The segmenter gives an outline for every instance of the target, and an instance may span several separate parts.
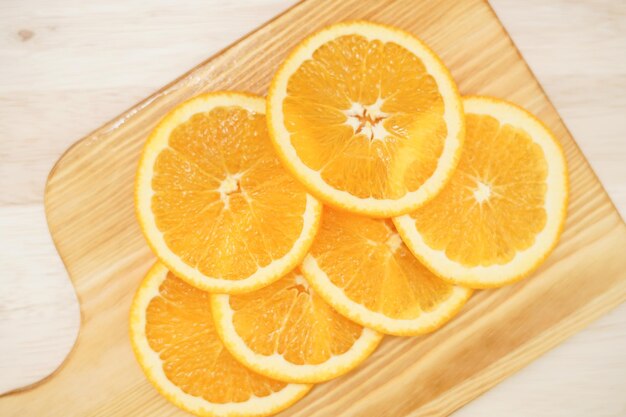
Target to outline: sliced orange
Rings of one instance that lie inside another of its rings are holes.
[[[309,383],[322,382],[346,373],[364,361],[375,349],[382,338],[381,334],[348,320],[333,309],[311,288],[297,269],[271,285],[250,293],[238,295],[226,295],[214,294],[211,298],[214,318],[219,335],[233,356],[254,371],[272,378],[292,382]]]
[[[422,262],[438,275],[449,282],[476,288],[498,287],[515,281],[527,275],[545,259],[557,243],[565,222],[568,197],[568,179],[566,161],[559,142],[545,125],[525,110],[508,102],[486,97],[469,97],[464,100],[467,122],[467,137],[459,165],[448,185],[431,202],[410,214],[395,218],[394,222],[407,245]]]
[[[138,169],[135,194],[137,215],[143,232],[152,249],[165,265],[188,283],[208,291],[230,293],[250,291],[270,283],[295,267],[303,258],[311,244],[319,224],[321,205],[281,166],[269,139],[264,112],[266,103],[263,98],[241,93],[223,93],[202,94],[180,105],[165,116],[152,133],[145,146]]]
[[[271,138],[284,165],[316,196],[328,204],[353,212],[376,217],[386,217],[406,213],[418,207],[434,196],[449,178],[458,160],[464,136],[464,121],[461,101],[455,84],[448,70],[437,56],[415,36],[396,28],[369,22],[359,21],[334,24],[306,38],[290,54],[274,76],[268,95],[267,112]]]
[[[439,328],[457,313],[471,295],[472,291],[466,288],[449,284],[435,276],[416,259],[402,241],[390,219],[374,219],[326,208],[323,215],[321,229],[301,268],[308,281],[319,295],[342,314],[356,322],[384,333],[403,336],[423,334]]]
[[[248,370],[231,356],[217,335],[211,312],[209,294],[191,286],[168,271],[164,265],[156,263],[147,274],[136,294],[131,308],[130,325],[131,341],[135,355],[148,379],[164,397],[182,409],[199,416],[266,416],[279,412],[299,400],[311,389],[311,385],[289,384],[265,377]]]

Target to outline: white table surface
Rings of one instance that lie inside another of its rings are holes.
[[[43,210],[43,189],[47,175],[56,160],[69,145],[173,79],[291,5],[289,0],[222,1],[218,0],[119,0],[97,1],[69,0],[0,0],[0,393],[41,380],[55,369],[71,348],[78,328],[79,311],[71,285],[49,238]],[[626,0],[492,0],[492,5],[549,95],[623,216],[626,211]],[[621,306],[454,414],[458,417],[575,416],[626,417],[626,305]]]

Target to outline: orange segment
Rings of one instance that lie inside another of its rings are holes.
[[[323,179],[334,187],[362,198],[372,197],[378,199],[403,197],[408,191],[415,191],[434,171],[437,160],[441,154],[446,136],[443,101],[435,83],[420,60],[406,49],[394,43],[384,43],[379,40],[369,41],[362,35],[346,35],[324,44],[289,78],[283,111],[296,153],[308,167],[320,172]],[[404,180],[392,185],[391,165],[401,155],[406,160],[407,168],[419,166],[423,178],[410,184],[414,187],[410,190]],[[432,126],[424,135],[421,126]],[[422,157],[429,165],[422,164]]]
[[[533,142],[524,130],[508,125],[503,126],[492,116],[469,114],[466,119],[468,136],[475,140],[467,141],[465,149],[468,158],[462,157],[450,183],[430,205],[411,214],[427,245],[435,249],[443,250],[448,258],[467,266],[501,264],[510,261],[517,251],[525,250],[534,243],[534,236],[546,225],[546,211],[544,207],[546,190],[547,164],[541,147]]]
[[[146,337],[151,348],[159,354],[166,377],[185,392],[193,396],[201,397],[212,403],[245,402],[253,396],[265,397],[284,388],[287,384],[257,375],[246,370],[225,350],[215,331],[210,311],[209,294],[194,288],[169,273],[167,279],[159,286],[159,296],[153,298],[148,305],[146,316]]]
[[[341,313],[361,324],[385,333],[400,335],[418,334],[434,330],[453,316],[470,296],[472,291],[449,284],[435,276],[418,261],[404,244],[391,221],[387,219],[373,219],[331,209],[325,209],[320,232],[302,266],[303,272],[318,294]]]
[[[278,379],[294,382],[321,382],[348,372],[368,357],[378,344],[382,336],[351,321],[338,313],[316,294],[297,269],[271,285],[250,293],[238,295],[212,295],[212,306],[218,332],[227,347],[236,358],[247,366],[262,374]]]
[[[170,135],[168,147],[157,157],[152,185],[153,192],[152,207],[157,226],[164,236],[166,245],[186,263],[196,268],[205,275],[235,280],[247,278],[260,267],[264,267],[286,255],[302,231],[304,213],[307,201],[301,187],[283,171],[267,138],[265,115],[251,112],[240,107],[217,107],[205,113],[196,113],[188,121],[177,126]],[[281,224],[281,233],[266,233],[273,229],[264,223],[267,218],[267,202],[277,200],[284,211],[275,220]],[[286,192],[290,198],[280,198]],[[238,254],[237,262],[231,261]],[[271,181],[276,187],[268,187]],[[256,235],[247,231],[259,231]],[[266,235],[269,242],[262,240]]]
[[[274,77],[268,98],[268,112],[271,137],[284,163],[312,192],[328,203],[359,213],[380,216],[403,213],[422,204],[443,185],[456,163],[464,132],[461,104],[456,88],[447,70],[427,47],[411,35],[394,28],[366,22],[349,22],[331,26],[303,41],[290,55]]]
[[[237,332],[248,346],[255,351],[264,355],[281,354],[289,362],[296,364],[321,364],[333,356],[345,354],[362,334],[363,327],[342,317],[315,294],[301,274],[292,272],[276,283],[250,294],[237,295],[230,297],[230,306],[233,310],[233,324]],[[259,329],[263,329],[263,334],[259,334]],[[260,311],[267,312],[260,316]]]
[[[209,294],[191,286],[175,276],[158,262],[148,273],[136,295],[131,311],[131,338],[136,356],[148,378],[166,398],[182,408],[197,415],[213,416],[220,415],[270,415],[290,405],[307,393],[311,386],[288,384],[265,377],[248,370],[230,355],[217,335],[211,312]]]
[[[196,97],[173,110],[157,127],[147,142],[138,172],[136,197],[138,216],[146,237],[160,259],[191,284],[207,290],[225,292],[240,292],[266,285],[294,267],[309,247],[318,224],[321,207],[282,167],[270,143],[264,113],[263,98],[233,93],[216,93]]]
[[[564,157],[556,139],[540,122],[527,112],[511,104],[493,99],[476,97],[465,99],[467,118],[467,136],[464,150],[457,169],[446,187],[432,201],[408,215],[394,220],[410,248],[436,273],[452,282],[473,287],[499,286],[525,275],[545,258],[558,239],[565,217],[567,198],[567,175]]]

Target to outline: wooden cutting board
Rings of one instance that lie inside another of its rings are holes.
[[[348,19],[364,19],[391,24],[411,31],[426,41],[449,66],[463,94],[485,94],[509,99],[531,110],[554,131],[565,149],[570,169],[571,195],[568,220],[561,242],[545,264],[528,280],[502,289],[478,292],[459,316],[441,330],[429,336],[416,338],[386,338],[380,348],[362,367],[346,376],[318,386],[303,400],[282,414],[302,416],[400,416],[445,415],[465,404],[626,299],[626,227],[590,167],[488,4],[481,0],[380,1],[376,0],[309,0],[299,4],[194,69],[74,145],[63,155],[50,175],[44,198],[52,237],[67,268],[81,304],[82,324],[76,346],[60,370],[35,387],[0,398],[0,416],[166,416],[187,415],[161,398],[144,377],[134,359],[129,345],[127,320],[132,295],[154,258],[140,233],[133,214],[133,181],[139,153],[147,134],[171,107],[200,92],[226,89],[265,94],[271,75],[287,52],[307,34],[327,24]]]

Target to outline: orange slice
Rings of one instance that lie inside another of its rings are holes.
[[[423,334],[439,328],[457,313],[471,295],[472,290],[449,284],[435,276],[418,261],[403,243],[390,220],[368,218],[327,208],[324,213],[321,228],[309,254],[305,259],[301,267],[307,279],[318,294],[342,314],[356,322],[384,333],[403,336]]]
[[[375,350],[383,335],[349,320],[338,313],[319,297],[297,269],[271,285],[250,293],[239,295],[224,295],[214,294],[211,298],[214,317],[219,336],[234,357],[254,371],[272,378],[292,382],[309,383],[320,382],[339,376],[353,369],[367,358]]]
[[[289,384],[271,379],[252,372],[236,361],[224,347],[216,333],[211,312],[209,294],[191,286],[168,271],[164,265],[156,263],[150,270],[139,287],[131,307],[130,326],[131,341],[135,355],[148,379],[164,397],[182,409],[199,416],[266,416],[279,412],[299,400],[311,389],[311,385]]]
[[[515,281],[527,275],[545,259],[557,243],[565,222],[568,197],[568,177],[565,157],[557,140],[547,127],[531,114],[517,106],[500,100],[483,97],[469,97],[463,100],[467,117],[467,137],[460,163],[450,182],[434,200],[410,214],[395,218],[394,222],[407,245],[417,257],[435,273],[450,282],[476,288],[498,287]]]
[[[460,97],[450,73],[438,57],[416,37],[399,29],[369,22],[360,21],[335,24],[306,38],[290,54],[274,76],[268,95],[267,112],[271,138],[285,167],[305,185],[310,192],[328,204],[353,212],[376,217],[386,217],[406,213],[418,207],[434,196],[449,178],[458,160],[464,135],[464,120]]]
[[[200,95],[176,107],[157,126],[147,141],[139,165],[136,182],[136,211],[143,233],[155,253],[166,266],[190,284],[208,291],[230,293],[246,292],[267,285],[295,267],[303,258],[311,244],[319,224],[321,205],[281,166],[269,140],[264,113],[265,103],[262,98],[246,94],[225,92]]]

